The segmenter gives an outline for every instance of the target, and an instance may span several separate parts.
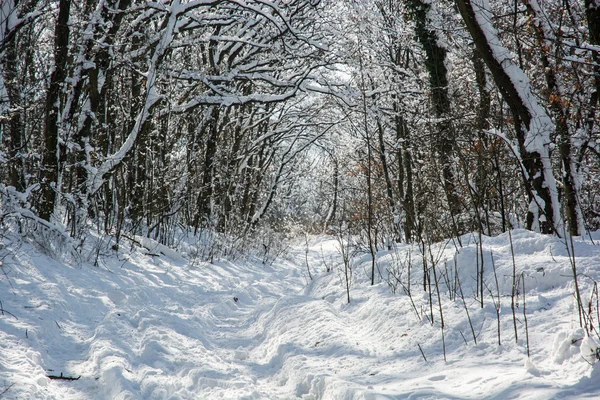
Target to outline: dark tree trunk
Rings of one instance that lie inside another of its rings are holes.
[[[489,171],[487,167],[486,155],[489,151],[487,134],[486,132],[489,128],[489,123],[488,119],[490,115],[491,103],[491,96],[487,86],[487,79],[485,71],[485,65],[479,52],[476,48],[473,53],[473,64],[479,96],[479,101],[477,109],[477,114],[476,125],[478,140],[475,146],[477,158],[477,167],[475,179],[476,187],[476,191],[472,192],[469,190],[473,197],[476,209],[486,212],[486,199],[489,199]],[[481,214],[476,217],[482,230]],[[489,224],[488,225],[488,235],[491,235]]]
[[[226,187],[223,196],[223,218],[230,221],[239,210],[234,210],[236,195],[236,191],[241,178],[238,173],[239,161],[244,156],[241,153],[241,147],[244,136],[242,129],[244,122],[244,115],[246,114],[248,106],[241,106],[234,109],[238,114],[235,125],[231,131],[231,139],[232,143],[227,162],[227,174],[225,183]]]
[[[8,159],[8,183],[22,193],[25,189],[24,165],[20,155],[24,149],[22,110],[23,105],[22,102],[21,89],[18,80],[19,76],[18,53],[18,49],[16,37],[14,37],[6,45],[5,49],[4,64],[4,80],[7,92],[10,108],[8,116],[9,120],[7,124],[2,127],[8,127],[8,133],[4,140],[4,144],[7,151]]]
[[[132,171],[130,180],[129,199],[131,213],[131,217],[134,222],[139,222],[144,216],[147,204],[145,200],[146,169],[147,165],[150,128],[150,124],[147,119],[140,128],[132,156],[131,160],[133,164],[131,171]],[[135,116],[143,106],[142,90],[143,84],[137,74],[131,74],[131,99],[130,116]],[[130,120],[129,132],[134,129],[135,124],[135,120]]]
[[[448,93],[447,69],[445,65],[446,49],[439,45],[436,37],[437,33],[429,28],[428,14],[431,8],[430,4],[422,0],[405,0],[415,22],[415,33],[426,54],[425,65],[428,72],[431,91],[431,100],[435,118],[439,121],[435,125],[435,148],[441,165],[445,191],[450,212],[454,216],[458,215],[461,210],[459,197],[456,190],[455,178],[452,161],[452,154],[454,153],[455,131],[449,119],[451,110],[451,105]]]
[[[197,207],[194,225],[196,232],[202,223],[208,221],[211,216],[211,204],[214,186],[213,185],[214,165],[217,149],[217,145],[219,122],[219,117],[220,113],[218,107],[213,107],[212,111],[209,117],[210,119],[207,128],[205,154],[199,193],[197,200]]]
[[[588,26],[589,38],[590,43],[597,46],[600,45],[600,2],[597,0],[585,0],[586,17]],[[591,101],[591,105],[593,112],[589,122],[593,125],[594,118],[593,118],[598,105],[598,101],[600,100],[600,54],[596,51],[591,51],[592,57],[594,61],[594,76],[595,90],[592,95]]]
[[[61,87],[66,77],[69,37],[69,28],[68,23],[70,11],[71,0],[59,0],[59,12],[55,27],[54,52],[54,68],[51,76],[45,104],[44,148],[41,172],[41,195],[38,207],[39,216],[43,219],[50,221],[53,212],[56,199],[57,184],[59,171],[58,148],[60,97]]]
[[[131,5],[131,0],[112,1],[108,2],[102,10],[102,21],[110,26],[102,45],[93,53],[92,48],[93,42],[89,41],[86,60],[89,65],[93,63],[93,67],[85,70],[88,80],[84,88],[84,78],[80,80],[81,88],[77,92],[86,92],[89,97],[90,112],[83,116],[84,120],[82,128],[77,133],[74,139],[80,148],[76,156],[77,172],[76,170],[78,188],[82,197],[86,197],[86,186],[87,172],[85,168],[86,146],[92,141],[105,154],[109,154],[110,144],[107,124],[113,124],[113,120],[105,115],[108,111],[106,106],[109,101],[107,97],[113,84],[113,72],[110,68],[110,57],[109,48],[114,42],[126,9]],[[91,14],[94,10],[94,0],[87,0],[87,13]],[[73,108],[77,105],[79,101],[73,101]],[[96,25],[92,29],[99,29]],[[100,86],[101,75],[103,80]],[[118,10],[114,11],[118,4]]]

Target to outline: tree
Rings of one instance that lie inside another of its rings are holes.
[[[0,5],[0,60],[0,106],[1,130],[7,158],[7,178],[8,184],[21,192],[25,190],[25,182],[23,156],[25,144],[23,128],[25,115],[23,111],[24,107],[23,84],[20,77],[28,74],[27,70],[21,66],[22,58],[18,55],[22,49],[27,57],[31,54],[20,39],[19,33],[28,29],[32,23],[41,13],[37,8],[37,1],[29,1],[7,0]]]
[[[526,186],[530,202],[527,217],[527,229],[536,229],[546,233],[557,232],[557,227],[560,221],[558,192],[549,156],[550,134],[554,129],[554,125],[531,91],[530,81],[523,72],[508,55],[508,51],[500,46],[496,32],[490,23],[489,5],[486,0],[457,0],[457,4],[466,26],[483,59],[491,72],[496,84],[512,113],[515,133],[518,141],[518,148],[514,150],[520,157],[524,182]]]
[[[45,106],[44,136],[43,160],[40,175],[41,193],[38,208],[39,216],[49,222],[54,212],[54,208],[60,184],[59,179],[59,149],[60,97],[62,86],[66,78],[70,29],[68,23],[70,15],[71,0],[60,0],[58,6],[58,17],[55,24],[54,35],[54,62],[49,85],[46,95]]]
[[[314,138],[315,132],[299,132],[303,117],[286,118],[295,108],[279,106],[306,92],[306,82],[315,79],[314,70],[330,62],[323,56],[327,45],[318,27],[317,2],[305,0],[283,1],[179,1],[87,0],[83,2],[61,1],[46,10],[53,19],[40,20],[37,0],[2,2],[2,28],[0,39],[3,134],[7,150],[2,162],[4,174],[1,181],[26,191],[25,178],[40,167],[39,178],[32,178],[33,190],[39,185],[37,211],[43,219],[70,226],[72,236],[80,236],[92,216],[109,232],[117,226],[117,238],[126,222],[131,230],[161,236],[167,221],[174,222],[185,209],[189,225],[203,225],[205,221],[216,221],[215,228],[222,229],[232,221],[259,221],[269,207],[281,178],[268,185],[269,173],[291,169],[290,158],[294,158]],[[35,84],[48,83],[45,99],[32,99],[28,107],[44,107],[44,123],[41,130],[22,116],[19,96]],[[25,42],[21,38],[26,24],[35,24],[41,40],[52,39],[52,54],[45,45],[24,47],[36,62],[50,62],[51,69],[36,68],[28,59],[23,67],[14,55]],[[39,75],[32,79],[24,73],[33,69]],[[23,77],[26,86],[20,86],[15,77]]]
[[[457,193],[452,158],[455,142],[455,132],[450,120],[451,105],[448,93],[448,75],[446,65],[446,49],[439,43],[438,34],[432,27],[431,20],[432,4],[421,0],[405,0],[410,13],[415,25],[415,33],[419,42],[425,51],[425,56],[424,64],[429,74],[429,80],[431,95],[432,111],[436,120],[435,127],[435,146],[441,165],[445,192],[451,214],[456,217],[461,211],[460,201]]]

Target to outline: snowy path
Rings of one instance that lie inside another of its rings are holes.
[[[445,303],[447,362],[443,360],[439,322],[431,326],[426,318],[418,319],[406,295],[391,295],[386,282],[372,287],[359,278],[351,289],[352,303],[348,303],[337,271],[326,273],[323,260],[333,266],[339,258],[335,240],[324,238],[313,239],[307,258],[315,279],[307,284],[304,244],[291,248],[285,257],[272,265],[240,261],[209,264],[131,253],[126,260],[107,259],[103,267],[66,267],[24,246],[5,258],[9,280],[0,280],[1,308],[15,315],[0,315],[0,391],[2,399],[326,399],[501,399],[600,398],[600,381],[580,356],[580,341],[572,345],[571,339],[582,333],[573,328],[572,300],[568,282],[568,266],[556,240],[523,233],[514,237],[518,263],[528,275],[528,300],[532,363],[525,365],[525,341],[514,344],[508,299],[503,299],[502,346],[496,345],[495,310],[489,299],[485,308],[471,307],[471,317],[478,332],[478,346],[473,345],[461,301]],[[579,249],[581,270],[592,275],[600,259],[598,247],[582,244]],[[485,246],[494,252],[499,270],[509,268],[506,238],[488,238]],[[78,381],[49,380],[46,375],[82,376]],[[427,299],[420,292],[414,298],[420,309],[426,309]],[[356,265],[355,277],[364,275],[363,266]],[[468,247],[460,255],[466,260],[473,249]],[[379,257],[383,266],[389,260],[384,252]],[[506,292],[507,280],[501,276],[501,284]],[[423,359],[419,345],[428,359]]]
[[[6,391],[0,398],[46,398],[50,399],[117,398],[147,399],[152,398],[282,398],[286,389],[272,391],[269,378],[274,366],[251,363],[247,353],[260,341],[266,327],[257,329],[257,323],[264,314],[272,311],[286,294],[301,291],[304,285],[299,270],[290,264],[270,266],[227,263],[190,265],[170,260],[136,254],[126,261],[108,260],[107,268],[69,268],[28,249],[20,248],[4,262],[10,267],[10,282],[2,281],[1,298],[3,309],[15,315],[4,314],[0,321],[0,393]],[[61,375],[81,378],[76,381],[49,380],[46,375]]]

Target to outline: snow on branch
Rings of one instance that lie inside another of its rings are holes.
[[[554,231],[561,221],[557,184],[553,172],[550,156],[552,145],[551,136],[555,130],[555,125],[546,111],[540,104],[532,91],[531,82],[524,72],[514,61],[512,53],[500,43],[498,33],[491,22],[492,17],[488,0],[464,0],[458,2],[459,8],[477,46],[482,48],[484,53],[488,55],[488,64],[500,90],[510,105],[515,117],[517,134],[521,151],[523,157],[527,157],[530,191],[530,201],[529,213],[533,216],[531,229],[539,230],[539,221],[551,219]],[[540,209],[544,209],[549,215],[540,215]],[[525,162],[525,158],[519,162]]]
[[[536,152],[540,154],[547,153],[547,147],[550,143],[550,135],[554,130],[554,125],[551,119],[546,112],[540,105],[531,89],[531,82],[521,68],[514,62],[512,53],[500,43],[496,29],[492,25],[490,7],[488,0],[472,0],[473,8],[477,22],[485,36],[495,58],[500,64],[505,72],[509,77],[518,93],[522,103],[527,109],[529,113],[530,119],[525,142],[526,150],[532,152]]]
[[[98,191],[104,182],[104,177],[118,165],[121,163],[124,158],[133,148],[139,133],[149,116],[151,110],[159,101],[162,97],[157,91],[156,86],[158,69],[167,49],[172,41],[175,27],[179,15],[185,8],[181,7],[180,0],[174,1],[169,10],[166,26],[149,62],[147,72],[144,74],[146,79],[146,89],[145,102],[144,106],[138,115],[134,126],[130,132],[126,140],[121,147],[115,154],[108,156],[100,166],[96,169],[88,165],[89,172],[87,185],[88,187],[88,193],[92,194]]]

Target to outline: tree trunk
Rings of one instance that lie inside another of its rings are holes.
[[[51,76],[45,104],[44,148],[41,172],[41,195],[38,207],[39,216],[49,222],[53,213],[56,200],[56,191],[60,189],[55,187],[58,181],[59,165],[58,153],[60,96],[61,87],[66,77],[66,69],[68,53],[69,31],[68,21],[70,12],[71,0],[59,0],[59,12],[55,27],[54,52],[54,68]]]
[[[416,231],[416,215],[414,199],[412,160],[412,155],[409,148],[409,136],[407,123],[402,116],[398,115],[398,109],[396,112],[395,122],[396,126],[396,139],[399,144],[397,154],[399,175],[398,173],[398,187],[401,198],[404,216],[404,229],[405,241],[408,243],[420,235]]]
[[[20,154],[24,149],[22,114],[22,102],[21,89],[18,83],[19,74],[17,41],[14,36],[6,45],[5,50],[3,76],[8,102],[6,106],[8,113],[9,123],[3,126],[8,128],[8,133],[4,140],[4,145],[6,149],[8,158],[8,180],[9,184],[21,192],[25,190],[25,181],[23,163]]]
[[[373,230],[373,203],[372,180],[372,151],[368,121],[368,114],[365,73],[364,62],[362,52],[362,43],[359,43],[360,48],[359,55],[359,59],[362,99],[362,110],[364,134],[366,143],[367,153],[366,177],[367,191],[367,236],[369,248],[372,260],[371,265],[371,285],[374,285],[375,281],[375,268],[376,248]]]
[[[377,119],[378,138],[379,146],[379,154],[380,162],[382,167],[384,178],[386,186],[386,198],[388,206],[393,217],[397,216],[398,211],[396,207],[394,199],[392,182],[390,176],[388,163],[386,153],[386,149],[384,137],[384,129],[378,116]],[[396,223],[393,224],[393,229],[395,237],[398,238],[399,236],[398,227]]]
[[[326,233],[328,227],[335,219],[337,211],[338,204],[339,178],[339,162],[336,156],[330,154],[331,159],[333,164],[333,197],[331,206],[329,208],[328,213],[326,217],[324,226],[323,233]]]
[[[491,96],[487,86],[487,79],[485,71],[485,65],[478,50],[476,48],[473,52],[473,64],[479,96],[479,101],[477,109],[477,113],[476,126],[478,139],[475,148],[477,156],[477,165],[475,181],[476,188],[476,192],[471,192],[469,187],[469,191],[473,196],[475,207],[481,211],[485,211],[487,217],[486,201],[489,197],[489,171],[486,164],[486,155],[489,151],[487,130],[489,129],[489,123],[488,119],[490,115],[491,103]],[[479,229],[483,229],[482,220],[480,215],[478,215]],[[488,235],[491,235],[489,223],[487,225],[488,231]]]
[[[213,195],[213,187],[214,161],[216,156],[219,121],[219,111],[218,107],[213,107],[209,116],[210,120],[207,127],[207,130],[205,154],[199,193],[197,200],[197,207],[194,225],[196,232],[201,224],[210,220],[211,214],[211,202]]]
[[[600,0],[585,0],[586,17],[588,26],[589,38],[590,44],[597,46],[600,45]],[[592,125],[588,127],[590,132],[592,131],[595,113],[600,99],[600,54],[596,51],[591,51],[592,57],[594,64],[594,76],[595,90],[592,94],[590,104],[592,111],[591,116],[588,123]]]
[[[405,0],[415,22],[415,33],[426,54],[425,65],[428,72],[431,91],[431,99],[434,116],[438,121],[435,125],[435,148],[442,167],[443,182],[450,212],[453,217],[461,212],[460,200],[456,190],[456,186],[452,160],[452,154],[454,153],[455,131],[449,119],[451,110],[451,105],[448,90],[447,69],[445,63],[447,50],[438,44],[437,33],[429,28],[428,14],[431,8],[430,3],[423,0]]]
[[[529,82],[522,71],[511,59],[506,57],[507,52],[495,42],[493,47],[485,33],[492,34],[489,30],[484,33],[483,24],[477,17],[487,19],[489,15],[481,16],[490,5],[473,0],[456,0],[461,15],[484,61],[491,72],[496,84],[509,107],[513,116],[519,151],[524,169],[523,178],[528,194],[530,205],[526,220],[527,229],[538,229],[543,233],[557,232],[555,225],[560,218],[556,184],[551,168],[547,145],[549,141],[542,129],[549,129],[549,118],[545,115],[533,115],[532,108],[538,111],[543,110],[537,103],[532,93],[524,99],[523,92],[530,91]],[[521,93],[512,79],[518,75],[521,86]],[[532,117],[536,118],[535,124],[532,124]],[[532,143],[526,143],[526,138]]]
[[[573,146],[568,124],[569,102],[565,100],[557,76],[557,72],[560,67],[560,60],[556,61],[557,65],[551,64],[549,54],[551,46],[560,46],[560,37],[550,39],[547,35],[552,34],[544,29],[543,15],[538,15],[538,6],[533,7],[530,0],[525,0],[529,12],[533,17],[538,41],[543,44],[540,48],[542,66],[545,72],[550,108],[554,114],[556,123],[556,130],[560,141],[559,150],[563,168],[563,180],[565,213],[567,218],[568,228],[570,234],[575,236],[583,234],[583,218],[579,204],[577,168],[574,155]]]

